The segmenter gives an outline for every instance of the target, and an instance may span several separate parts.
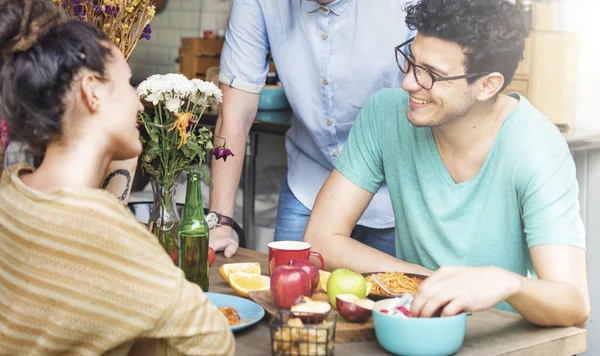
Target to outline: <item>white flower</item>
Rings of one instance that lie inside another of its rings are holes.
[[[139,97],[156,105],[160,103],[166,106],[169,111],[174,112],[180,112],[182,103],[189,99],[197,105],[205,106],[210,98],[214,99],[218,103],[222,103],[222,93],[220,89],[211,82],[206,82],[199,79],[188,80],[184,75],[180,74],[171,73],[164,75],[152,75],[138,85],[137,92]]]
[[[148,101],[152,101],[154,105],[158,104],[160,102],[166,102],[173,98],[182,99],[187,99],[194,90],[194,85],[183,74],[167,74],[165,75],[152,75],[142,82],[137,88],[138,96]]]
[[[151,93],[145,97],[145,101],[146,100],[153,103],[153,105],[157,105],[161,99],[161,95],[157,93]]]
[[[163,91],[163,83],[161,75],[152,75],[145,80],[141,83],[139,85],[137,89],[138,97],[145,98],[149,95],[155,94],[156,95]]]
[[[168,90],[167,94],[166,92],[167,99],[171,97],[175,97],[183,99],[187,98],[194,90],[194,86],[191,81],[187,79],[188,78],[181,74],[168,74],[163,76],[163,80]]]
[[[172,112],[179,112],[179,111],[181,108],[181,100],[178,98],[171,98],[166,101],[166,109]]]
[[[194,86],[194,91],[197,98],[203,95],[207,98],[211,97],[218,103],[222,103],[222,93],[220,89],[216,85],[211,82],[206,82],[202,80],[198,79],[192,79],[191,81]]]

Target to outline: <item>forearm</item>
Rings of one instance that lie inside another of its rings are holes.
[[[227,216],[233,216],[235,205],[235,201],[245,156],[245,151],[247,132],[244,127],[229,124],[223,121],[223,117],[219,116],[214,135],[226,138],[228,147],[234,154],[225,161],[213,159],[211,166],[211,179],[213,184],[213,188],[210,192],[210,210],[215,211]],[[219,138],[215,139],[218,143]]]
[[[426,268],[399,260],[394,257],[363,244],[349,237],[352,230],[372,199],[373,194],[361,188],[349,180],[338,171],[334,169],[322,187],[317,197],[306,228],[303,239],[311,244],[313,250],[322,254],[328,270],[339,268],[347,268],[357,272],[394,271],[409,272],[428,275],[433,273]]]
[[[210,355],[235,355],[235,341],[226,317],[219,310],[207,297],[198,286],[187,281],[182,276],[181,285],[173,293],[177,293],[171,304],[166,307],[165,312],[153,329],[138,336],[146,338],[161,339],[158,346],[158,355],[194,355],[199,354],[199,350],[211,350]]]
[[[136,170],[138,159],[137,157],[122,161],[114,161],[110,163],[103,177],[101,188],[105,189],[124,203],[127,204],[129,200],[132,185]]]
[[[224,99],[215,128],[215,144],[222,144],[224,138],[228,147],[234,154],[225,161],[213,159],[211,167],[211,178],[214,187],[210,192],[210,210],[229,216],[233,216],[235,201],[245,156],[246,139],[255,117],[258,106],[258,94],[249,93],[224,85],[220,85]]]
[[[321,253],[326,263],[326,269],[331,270],[338,268],[347,268],[357,272],[374,272],[397,271],[427,275],[433,272],[419,265],[406,262],[398,259],[361,243],[349,237],[341,235],[332,235],[326,236],[315,234],[305,235],[305,241],[309,242],[312,246],[312,250],[317,251]]]
[[[519,281],[517,291],[508,298],[507,302],[521,314],[525,319],[534,324],[542,326],[583,326],[590,312],[589,300],[585,296],[585,292],[578,289],[572,285],[562,282],[555,282],[528,278],[517,275],[511,272],[506,272],[511,274]]]

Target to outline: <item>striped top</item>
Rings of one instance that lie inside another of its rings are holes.
[[[36,191],[23,184],[19,177],[19,172],[30,168],[23,164],[18,164],[5,171],[0,182],[0,355],[127,355],[136,338],[159,339],[157,355],[235,355],[234,338],[225,318],[195,284],[187,282],[182,271],[175,266],[154,237],[138,223],[128,209],[107,192],[99,189],[63,189],[51,194]]]

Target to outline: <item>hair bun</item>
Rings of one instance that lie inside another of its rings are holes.
[[[59,23],[59,17],[52,9],[47,8],[43,0],[0,0],[0,51],[4,60],[16,53],[27,51],[42,37],[51,29]]]

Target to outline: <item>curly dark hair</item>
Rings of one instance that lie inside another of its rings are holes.
[[[503,89],[511,82],[519,63],[523,58],[525,42],[529,32],[525,25],[525,21],[518,7],[506,0],[421,0],[417,3],[405,5],[406,17],[406,23],[409,28],[425,35],[457,43],[464,49],[466,73],[487,72],[500,72],[504,77],[504,84]],[[469,83],[476,81],[476,77],[469,79]]]
[[[109,40],[104,33],[92,25],[76,20],[60,22],[57,14],[46,6],[43,0],[0,0],[0,117],[4,116],[9,127],[11,138],[25,143],[33,154],[39,157],[44,153],[48,144],[54,140],[61,138],[63,133],[62,120],[66,106],[65,96],[77,74],[84,68],[94,71],[100,79],[105,79],[105,62],[110,56],[110,51],[106,44]]]

